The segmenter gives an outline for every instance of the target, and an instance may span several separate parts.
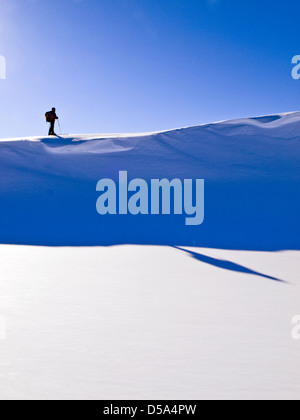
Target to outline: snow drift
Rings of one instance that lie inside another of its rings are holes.
[[[300,249],[299,231],[300,143],[300,112],[229,121],[156,133],[127,135],[79,135],[50,138],[5,139],[0,141],[0,243],[63,246],[83,246],[92,245],[135,244],[177,245],[257,250]],[[154,178],[205,179],[205,220],[201,226],[185,226],[184,216],[174,215],[114,215],[100,216],[96,211],[96,201],[99,195],[96,191],[96,184],[100,179],[110,178],[118,182],[119,171],[127,171],[129,179],[140,178],[149,181]]]

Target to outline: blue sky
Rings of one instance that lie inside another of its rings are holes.
[[[133,132],[162,130],[233,118],[299,110],[300,81],[291,79],[292,57],[300,53],[298,18],[300,14],[300,1],[292,0],[287,2],[264,0],[51,0],[0,0],[0,54],[7,59],[7,80],[0,80],[0,137],[42,135],[48,132],[43,113],[56,105],[63,132],[70,133]]]

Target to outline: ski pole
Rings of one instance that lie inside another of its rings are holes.
[[[59,118],[58,120],[58,124],[60,132],[61,135],[62,133],[60,123]]]

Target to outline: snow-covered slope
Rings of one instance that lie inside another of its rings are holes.
[[[54,138],[45,137],[41,138],[5,139],[0,141],[0,243],[48,245],[102,245],[128,243],[135,244],[177,245],[262,250],[287,249],[300,249],[299,226],[300,202],[299,198],[300,176],[300,112],[262,117],[236,120],[149,134],[107,135],[77,135]],[[205,220],[202,225],[194,227],[184,226],[184,216],[128,216],[100,216],[96,211],[96,201],[99,195],[96,191],[96,183],[103,178],[111,178],[117,182],[120,170],[127,171],[129,179],[142,178],[148,181],[155,178],[205,179]]]
[[[292,339],[293,319],[299,312],[299,261],[300,113],[231,121],[152,134],[68,136],[60,138],[7,139],[0,142],[0,399],[194,399],[299,399],[299,340]],[[185,226],[184,216],[100,216],[96,211],[96,182],[103,177],[118,181],[119,170],[128,170],[128,178],[192,178],[205,179],[205,220],[201,226]],[[5,245],[10,243],[45,245],[90,245],[129,244],[110,247],[52,247]],[[170,246],[141,246],[137,244],[164,245]],[[265,252],[283,248],[281,252]]]

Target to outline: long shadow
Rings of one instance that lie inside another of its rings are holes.
[[[232,271],[259,276],[267,279],[279,282],[286,283],[285,281],[277,278],[260,273],[238,264],[231,262],[227,260],[222,260],[206,256],[202,254],[192,251],[176,246],[173,247],[188,254],[193,258],[204,263],[212,265],[216,267],[231,271]]]

